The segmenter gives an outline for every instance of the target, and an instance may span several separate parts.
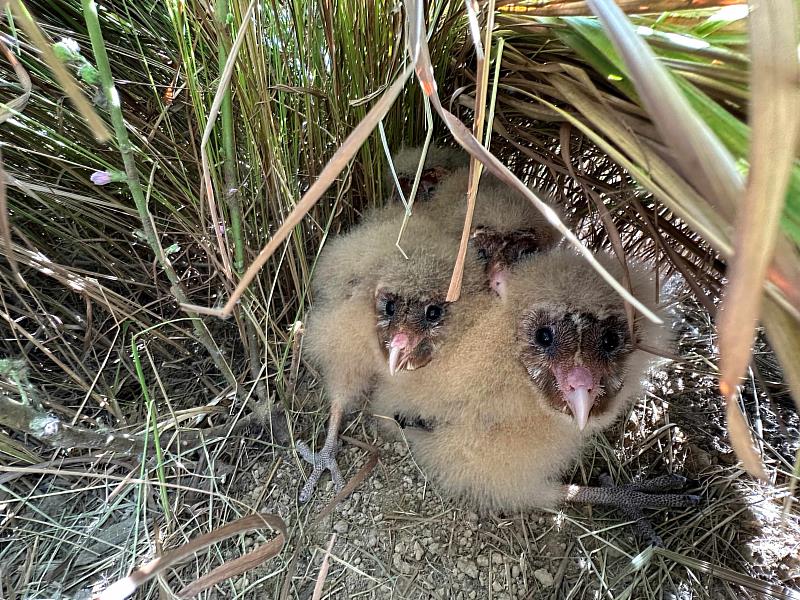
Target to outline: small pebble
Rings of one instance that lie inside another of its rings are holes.
[[[477,578],[478,574],[478,570],[477,566],[474,562],[470,562],[463,558],[458,558],[456,565],[458,570],[473,579]]]
[[[414,557],[416,561],[420,561],[424,555],[424,551],[422,547],[419,542],[415,541],[414,544]]]
[[[349,524],[343,520],[338,520],[333,526],[333,530],[337,533],[342,534],[347,532],[349,528]]]
[[[372,548],[376,546],[378,541],[377,530],[375,529],[370,529],[367,534],[366,544],[368,548]]]
[[[554,581],[553,577],[548,570],[541,568],[534,571],[534,576],[539,583],[545,588],[553,586]]]
[[[487,556],[485,555],[479,555],[476,560],[478,566],[483,567],[487,567],[489,564],[489,560]]]

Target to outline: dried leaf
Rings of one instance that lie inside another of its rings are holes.
[[[800,413],[800,364],[797,354],[800,343],[800,323],[789,314],[785,309],[769,297],[765,302],[763,308],[763,321],[769,341],[776,354],[782,367],[785,379],[790,389],[798,413]]]
[[[720,388],[726,398],[732,444],[750,473],[763,478],[764,468],[752,447],[742,416],[734,401],[737,380],[747,365],[765,277],[779,233],[779,225],[797,141],[797,70],[795,20],[790,0],[777,3],[760,3],[757,9],[760,13],[751,17],[754,26],[750,36],[760,44],[752,44],[754,65],[751,71],[754,83],[751,171],[746,202],[739,210],[736,255],[731,276],[735,294],[725,302],[731,314],[723,316],[720,325],[722,359]],[[733,219],[742,186],[733,158],[714,133],[692,108],[676,82],[656,59],[649,46],[642,41],[619,8],[607,0],[588,0],[624,61],[639,95],[686,177],[717,206],[726,220]],[[787,141],[780,149],[777,162],[773,159],[776,136]],[[788,133],[775,132],[775,126],[784,126],[788,117]],[[778,88],[777,99],[771,98],[774,86]]]
[[[336,539],[336,533],[333,533],[330,539],[324,555],[322,564],[319,571],[313,592],[312,600],[321,600],[325,581],[329,570],[329,558]]]
[[[653,552],[678,565],[684,565],[695,571],[709,574],[719,580],[755,591],[759,597],[769,597],[778,600],[797,600],[798,594],[791,588],[760,580],[723,565],[706,561],[687,554],[671,551],[664,548],[652,548]]]
[[[725,174],[725,170],[719,169],[718,160],[729,161],[727,172],[733,173],[733,157],[744,158],[750,146],[750,127],[684,77],[679,75],[675,77],[668,76],[663,80],[671,84],[671,92],[676,96],[672,105],[675,110],[682,104],[695,114],[688,118],[677,112],[670,116],[670,103],[650,105],[644,96],[645,105],[652,114],[671,150],[669,157],[699,190],[704,190],[691,169],[700,168],[713,179]],[[610,82],[631,98],[630,80],[625,70],[630,67],[617,54],[595,20],[582,18],[572,18],[565,20],[572,28],[558,35],[572,43],[576,31],[587,42],[576,46],[582,57],[609,78]],[[792,255],[792,243],[782,230],[777,240],[779,250],[774,257],[770,280],[795,308],[795,314],[800,318],[800,265]],[[791,199],[800,197],[800,169],[790,170],[790,193],[787,199],[787,207],[780,216],[784,231],[792,232],[793,218],[800,203]],[[720,145],[712,147],[721,151],[709,154],[706,163],[686,160],[683,147],[675,145],[675,139],[682,143],[697,136],[695,144],[702,153],[707,139],[717,139]],[[729,223],[733,223],[737,210],[737,195],[711,196],[705,192],[706,198],[715,205],[715,210]],[[652,30],[638,29],[634,35],[647,36],[662,45],[665,41],[665,34]],[[744,57],[733,53],[719,57],[720,61],[741,68]],[[651,80],[639,82],[632,78],[638,89],[656,87]],[[693,118],[707,125],[705,132],[692,129]],[[775,47],[768,44],[758,44],[768,59]],[[686,36],[688,49],[697,50],[696,43],[702,41]],[[655,61],[652,68],[668,73],[660,61]],[[749,72],[770,77],[754,66]],[[753,34],[752,39],[765,39],[764,34]],[[790,57],[785,66],[790,68],[794,61]],[[671,34],[670,44],[680,37]],[[657,96],[659,92],[651,89],[652,95]],[[725,149],[733,155],[726,158]],[[647,61],[643,55],[640,60]]]
[[[182,598],[190,598],[223,581],[252,569],[279,554],[285,544],[285,534],[283,531],[275,538],[242,556],[224,563],[205,575],[197,579],[179,591],[178,596]]]
[[[485,117],[488,86],[489,65],[487,53],[491,51],[491,38],[494,27],[494,1],[490,0],[487,7],[484,31],[485,38],[481,45],[479,36],[474,40],[477,58],[477,83],[475,95],[474,110],[473,134],[478,141],[483,143],[483,128]],[[471,156],[467,197],[467,206],[464,226],[454,269],[446,298],[447,302],[453,302],[458,300],[460,296],[465,259],[470,236],[475,205],[483,165]],[[471,30],[477,30],[477,17],[468,10]],[[469,10],[471,2],[467,0],[466,4]],[[486,49],[485,53],[482,48]]]
[[[725,291],[718,324],[720,351],[720,388],[730,403],[737,384],[748,366],[763,294],[763,282],[773,256],[800,129],[800,95],[796,84],[800,79],[800,67],[797,60],[796,14],[793,0],[775,0],[769,3],[758,2],[751,12],[751,39],[759,41],[751,45],[753,64],[751,71],[752,84],[750,169],[744,201],[738,211],[735,241],[735,253],[729,272],[729,283]]]
[[[13,69],[16,76],[23,90],[23,93],[0,106],[0,124],[4,123],[15,112],[19,112],[23,111],[29,100],[32,89],[32,83],[29,74],[3,40],[0,38],[0,50]]]
[[[180,595],[196,594],[217,582],[245,571],[276,555],[284,545],[287,535],[286,526],[283,520],[273,514],[259,513],[244,517],[195,538],[189,542],[151,561],[107,588],[100,595],[99,600],[121,600],[133,594],[137,588],[163,571],[189,558],[194,554],[211,545],[246,531],[268,527],[279,532],[277,537],[252,552],[219,567],[207,575],[197,580],[182,590]],[[224,577],[219,576],[224,573]]]
[[[498,9],[504,12],[529,14],[539,16],[558,16],[587,15],[591,14],[588,2],[580,0],[539,0],[530,4],[523,3],[518,0],[498,0]],[[689,7],[687,0],[653,0],[645,3],[640,0],[617,0],[621,10],[628,14],[647,13],[657,13],[685,9]],[[690,7],[695,10],[706,8],[720,7],[744,3],[746,0],[691,0]]]
[[[613,113],[581,91],[580,87],[564,77],[552,79],[558,90],[604,137],[570,114],[540,99],[543,104],[551,106],[594,142],[616,162],[627,169],[637,180],[660,200],[684,219],[723,255],[731,255],[732,249],[726,231],[720,224],[712,206],[701,196],[654,151],[649,147],[629,138],[623,124]],[[637,165],[648,165],[646,171]],[[608,140],[615,140],[616,146],[612,144]]]
[[[753,444],[750,428],[746,422],[738,404],[735,398],[728,398],[726,404],[726,416],[731,444],[737,456],[742,462],[745,469],[754,476],[766,482],[767,476],[762,459]]]

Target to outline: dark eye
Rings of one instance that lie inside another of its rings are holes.
[[[395,306],[395,302],[392,300],[388,300],[385,305],[384,308],[384,313],[388,316],[390,317],[394,315],[396,307]]]
[[[429,305],[426,309],[425,317],[428,322],[434,323],[438,321],[441,317],[443,312],[441,307],[437,305]]]
[[[600,343],[601,350],[607,353],[613,352],[615,350],[620,346],[620,337],[617,332],[612,330],[608,330],[602,334],[601,338]]]
[[[554,333],[551,327],[541,327],[536,330],[534,335],[534,339],[537,345],[543,348],[548,348],[553,344],[554,338]]]

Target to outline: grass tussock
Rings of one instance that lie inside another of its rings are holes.
[[[204,597],[310,597],[317,582],[332,598],[356,592],[379,597],[393,589],[403,597],[444,597],[439,589],[529,597],[601,594],[616,597],[797,597],[797,507],[789,500],[797,480],[797,420],[786,382],[800,391],[800,371],[792,357],[800,341],[800,169],[796,163],[798,121],[796,81],[796,9],[757,21],[756,31],[779,27],[769,51],[753,52],[743,4],[703,1],[703,10],[672,12],[675,2],[655,2],[661,12],[618,20],[604,2],[499,2],[489,30],[484,5],[472,24],[462,2],[431,2],[422,16],[441,106],[467,125],[486,123],[482,142],[512,173],[559,200],[569,226],[587,246],[651,262],[662,277],[679,277],[683,359],[574,474],[584,482],[602,465],[616,476],[686,468],[700,476],[708,507],[684,521],[661,521],[668,549],[643,554],[607,516],[564,512],[534,520],[493,515],[484,526],[434,494],[407,456],[382,447],[386,467],[373,472],[374,447],[352,447],[351,461],[363,484],[342,508],[297,505],[298,458],[289,448],[324,418],[317,408],[318,386],[302,361],[301,327],[316,255],[324,240],[357,222],[362,211],[387,197],[385,153],[403,144],[464,140],[438,117],[427,126],[425,93],[414,77],[326,190],[268,258],[225,321],[184,307],[220,308],[341,146],[407,67],[407,42],[416,56],[424,41],[405,28],[416,3],[336,1],[94,2],[9,2],[3,8],[0,108],[0,289],[0,541],[0,597],[88,597],[147,562],[255,511],[278,514],[280,524],[214,543],[140,592],[167,596],[237,556],[272,543],[256,565],[222,573]],[[723,302],[723,382],[748,374],[742,393],[728,385],[728,417],[744,424],[733,445],[773,486],[754,483],[736,465],[716,391],[718,346],[713,321],[730,276],[741,291]],[[759,314],[776,355],[757,337],[755,360],[750,364],[750,344]],[[332,526],[339,534],[323,575],[318,571]],[[476,558],[476,576],[456,577],[464,553]],[[373,442],[371,424],[358,419],[347,433]],[[396,548],[411,549],[422,576],[414,576]],[[791,64],[787,76],[758,77],[776,64]],[[754,213],[751,229],[744,225],[739,201]],[[783,142],[767,161],[770,134]],[[431,548],[449,534],[446,557]],[[370,545],[372,527],[388,536]]]

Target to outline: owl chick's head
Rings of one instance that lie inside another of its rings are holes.
[[[451,243],[440,247],[432,245],[416,248],[405,257],[399,256],[383,268],[375,290],[375,307],[377,334],[392,376],[403,370],[414,370],[425,366],[432,360],[447,331],[452,306],[446,300],[456,254],[457,244]],[[461,294],[481,293],[486,286],[483,266],[471,249],[467,256]]]
[[[531,384],[540,391],[548,406],[557,411],[571,413],[578,428],[582,430],[606,415],[616,416],[628,395],[620,393],[629,381],[640,382],[647,367],[647,357],[638,347],[643,342],[654,347],[661,345],[666,334],[665,329],[647,322],[640,316],[630,323],[623,300],[594,270],[583,258],[566,251],[556,251],[521,261],[509,278],[506,301],[516,311],[519,358],[527,371]],[[639,297],[646,293],[650,280],[642,274],[634,274],[633,293]],[[611,258],[603,264],[616,276],[622,269]]]

